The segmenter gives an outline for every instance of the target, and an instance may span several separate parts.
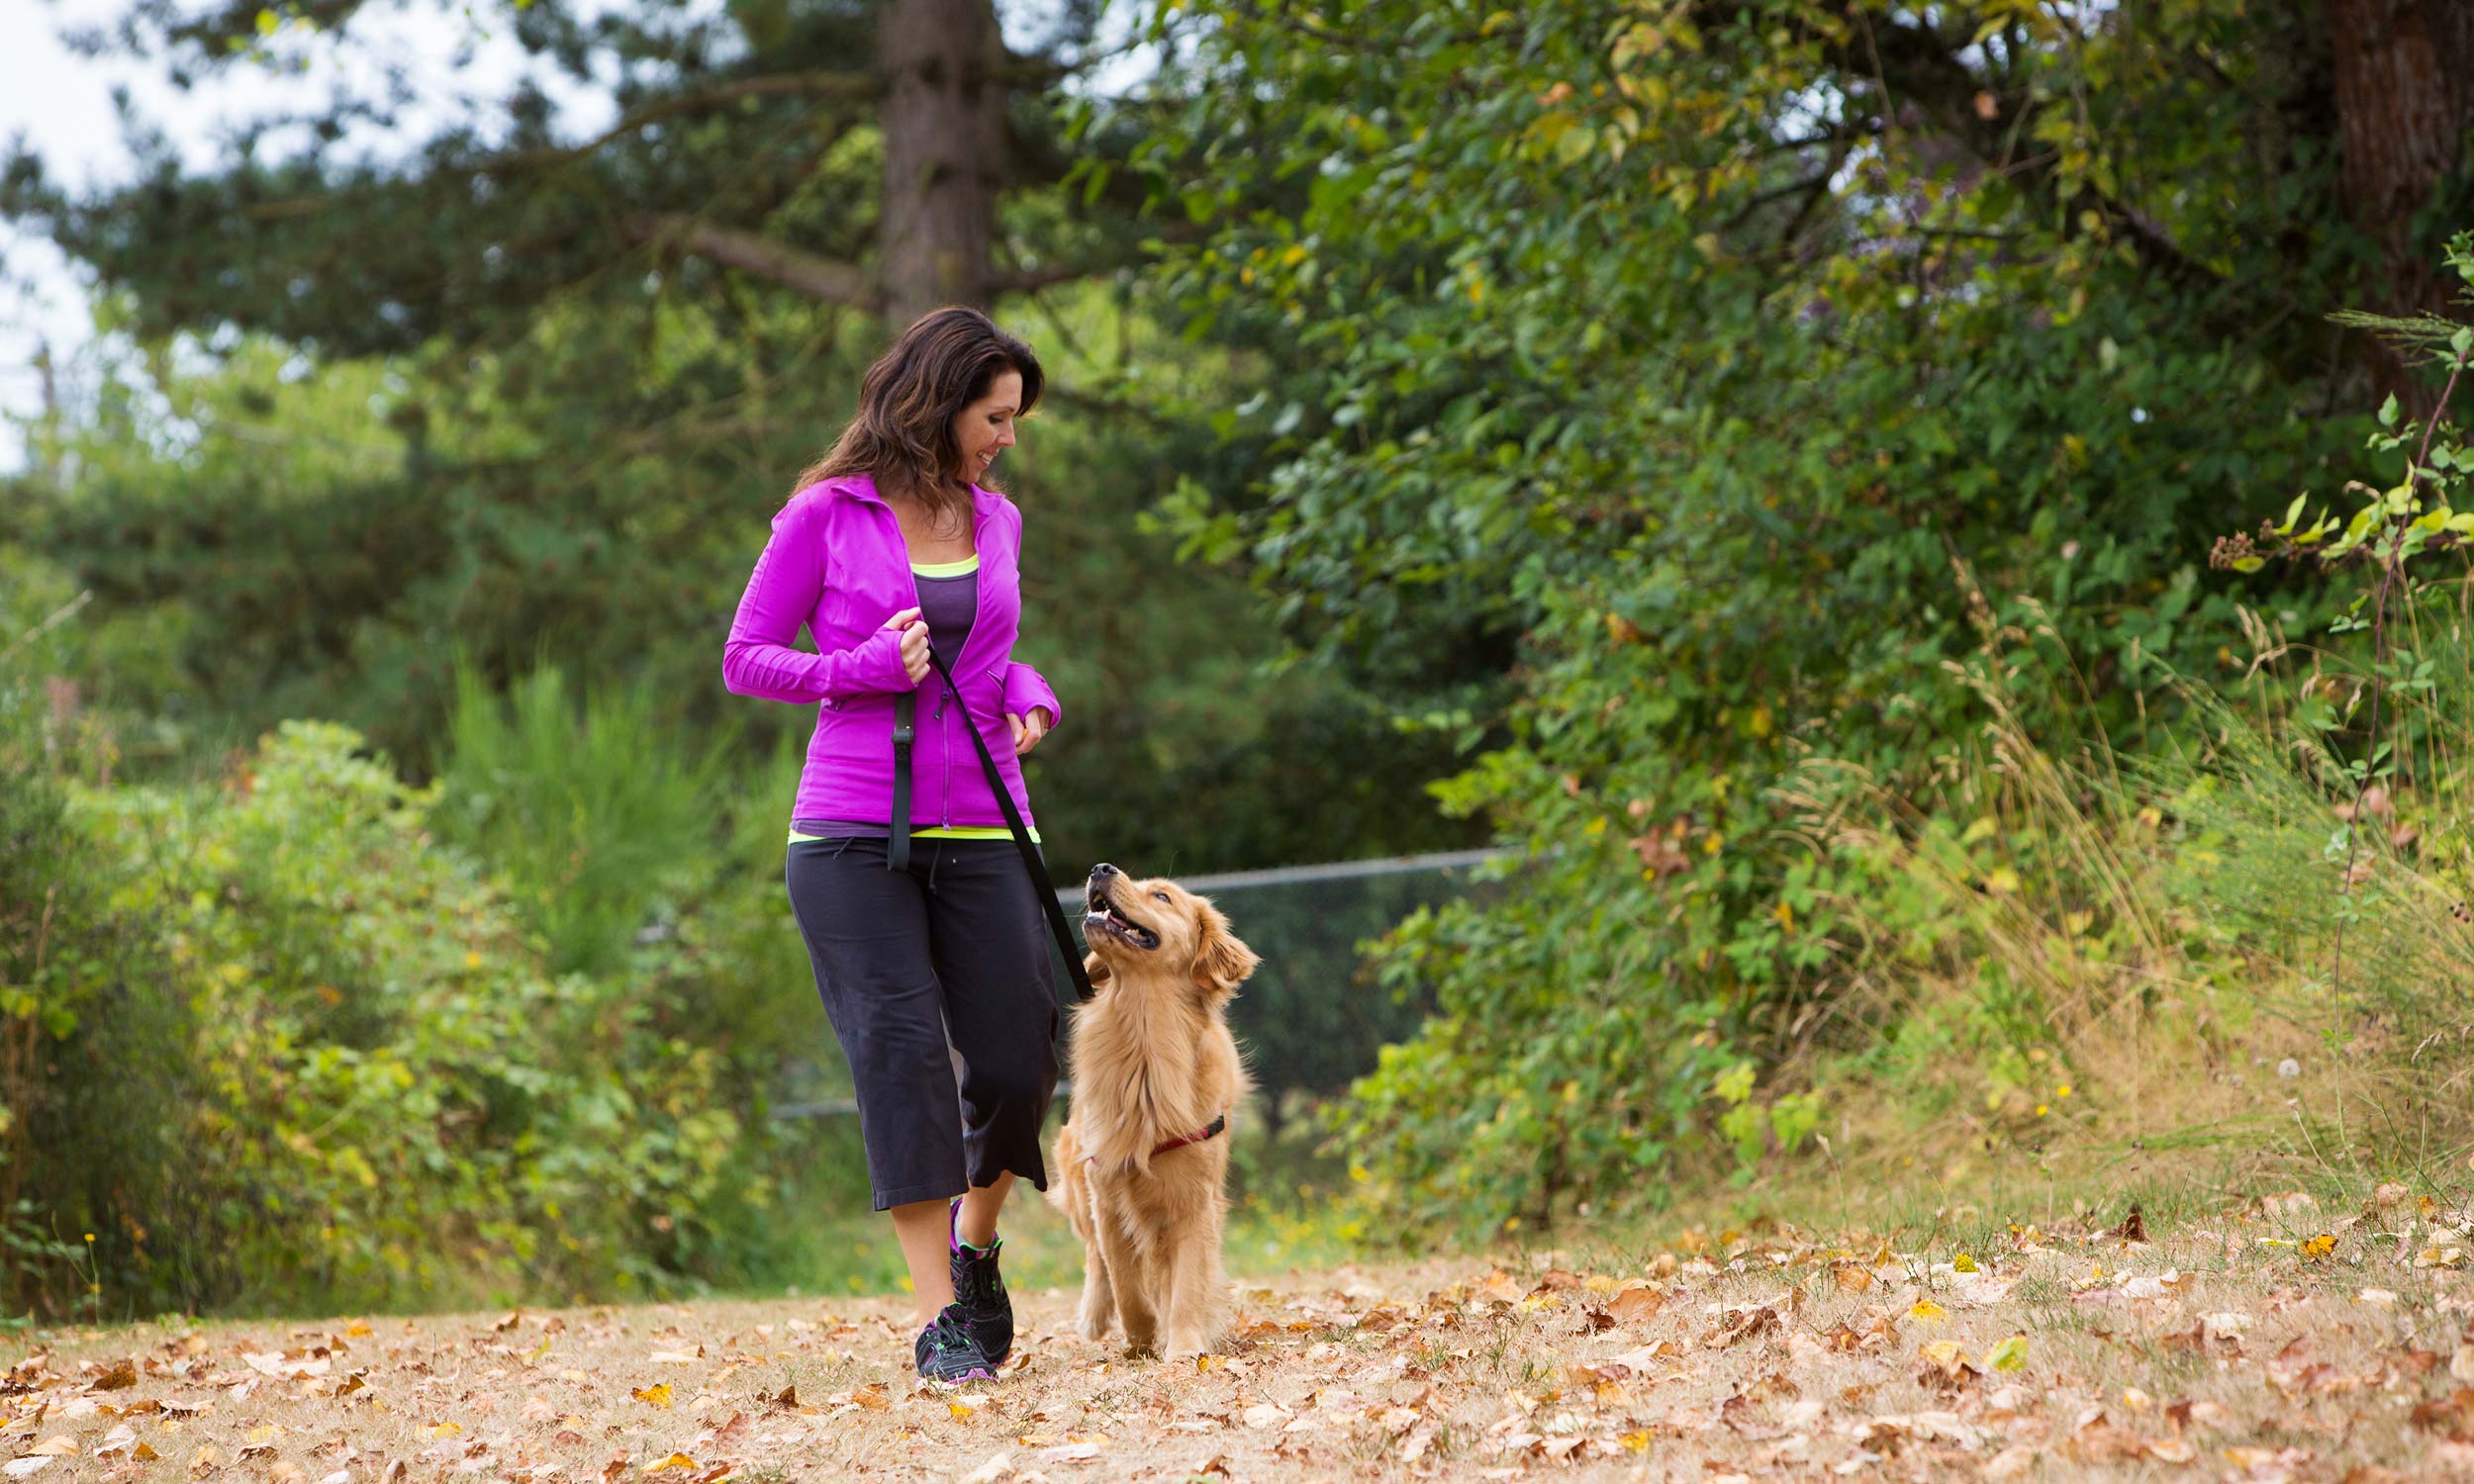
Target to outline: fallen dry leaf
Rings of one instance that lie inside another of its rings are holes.
[[[971,1472],[961,1477],[959,1484],[996,1484],[1013,1471],[1011,1453],[999,1452],[993,1455]]]
[[[2327,1219],[2330,1252],[2301,1264],[2261,1247],[2260,1204],[2229,1204],[2188,1232],[2152,1227],[2134,1261],[2113,1226],[2083,1208],[1943,1262],[1872,1232],[1828,1243],[1780,1224],[1699,1235],[1613,1277],[1552,1252],[1499,1262],[1436,1259],[1443,1272],[1353,1266],[1241,1288],[1224,1347],[1174,1367],[1073,1335],[1073,1295],[1023,1293],[1012,1384],[956,1393],[913,1384],[901,1300],[864,1298],[824,1315],[812,1299],[756,1308],[680,1303],[518,1315],[504,1330],[471,1315],[387,1322],[383,1340],[346,1344],[342,1320],[308,1328],[210,1325],[170,1338],[69,1332],[8,1365],[0,1434],[45,1478],[116,1477],[141,1484],[152,1450],[205,1459],[197,1484],[588,1484],[853,1475],[872,1457],[927,1481],[1001,1484],[1145,1477],[1257,1484],[1344,1484],[1361,1476],[1542,1481],[1549,1469],[1698,1480],[2134,1477],[2335,1484],[2357,1457],[2413,1458],[2416,1479],[2474,1464],[2474,1294],[2455,1287],[2474,1225],[2455,1207],[2418,1214],[2409,1195],[2391,1220]],[[2252,1445],[2304,1421],[2332,1428],[2328,1457]],[[690,1365],[701,1379],[630,1390],[629,1367]],[[557,1362],[535,1366],[525,1351],[558,1333]],[[2357,1465],[2351,1484],[2390,1484],[2389,1477]],[[2371,1306],[2415,1311],[2411,1330]],[[128,1362],[135,1386],[99,1384]],[[2433,1271],[2399,1288],[2410,1262]]]
[[[1632,1278],[1624,1280],[1607,1301],[1606,1310],[1617,1321],[1629,1324],[1650,1318],[1658,1313],[1665,1303],[1664,1295],[1644,1279]]]

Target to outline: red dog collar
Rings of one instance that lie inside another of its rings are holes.
[[[1155,1158],[1168,1152],[1184,1147],[1204,1142],[1225,1132],[1227,1127],[1227,1115],[1223,1114],[1215,1118],[1202,1129],[1162,1143],[1154,1147],[1149,1154]],[[1096,1162],[1094,1155],[1087,1157],[1087,1162]]]
[[[1182,1147],[1204,1142],[1225,1132],[1227,1125],[1226,1114],[1215,1118],[1201,1130],[1158,1145],[1151,1152],[1153,1158]]]

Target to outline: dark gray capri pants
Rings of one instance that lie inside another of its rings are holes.
[[[877,1211],[989,1186],[1006,1171],[1047,1188],[1039,1135],[1059,1076],[1055,1045],[1059,1018],[1046,923],[1016,846],[1009,840],[914,839],[908,871],[889,872],[885,839],[839,838],[789,844],[786,885],[826,1011],[852,1070]],[[958,1115],[951,1039],[962,1066]]]

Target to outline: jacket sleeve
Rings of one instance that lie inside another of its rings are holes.
[[[771,535],[747,582],[725,644],[723,675],[725,687],[734,694],[792,703],[810,703],[864,694],[907,691],[913,688],[901,661],[899,632],[883,627],[853,647],[830,653],[814,653],[792,647],[822,592],[824,569],[821,534],[813,500],[795,500],[773,518]]]
[[[1062,720],[1062,710],[1053,690],[1043,677],[1029,665],[1017,661],[1008,663],[1004,684],[1004,711],[1025,718],[1034,707],[1044,707],[1049,711],[1051,730]]]

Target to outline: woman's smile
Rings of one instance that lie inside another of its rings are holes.
[[[993,376],[986,392],[956,414],[951,424],[953,442],[963,462],[961,471],[966,479],[975,480],[985,474],[998,456],[1016,442],[1014,422],[1025,394],[1020,372],[1009,369]]]

